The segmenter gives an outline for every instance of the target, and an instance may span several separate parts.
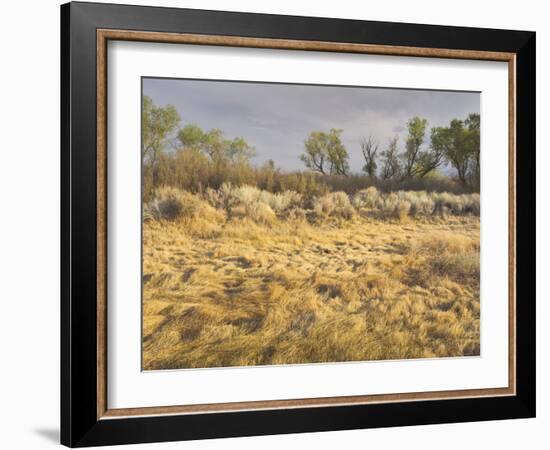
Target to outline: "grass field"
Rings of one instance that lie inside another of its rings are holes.
[[[421,194],[397,193],[398,199],[372,191],[355,198],[333,194],[325,199],[304,200],[292,195],[281,196],[233,192],[211,192],[199,196],[171,190],[145,211],[143,229],[143,363],[145,370],[185,368],[443,357],[480,355],[479,251],[479,211],[472,213],[467,197],[452,199]]]

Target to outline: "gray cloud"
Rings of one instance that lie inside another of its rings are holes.
[[[310,131],[343,128],[342,138],[350,155],[350,167],[353,172],[359,172],[363,164],[359,144],[362,137],[373,136],[383,148],[394,135],[398,135],[402,146],[406,131],[406,121],[416,115],[426,118],[431,126],[447,125],[452,118],[464,118],[470,113],[480,111],[480,93],[464,92],[357,87],[301,85],[174,79],[143,78],[143,94],[151,97],[157,105],[173,104],[182,117],[182,124],[194,123],[205,129],[221,128],[228,137],[242,136],[258,150],[253,162],[260,164],[270,159],[274,160],[278,166],[288,170],[299,169],[304,167],[298,157],[303,151],[303,143]]]

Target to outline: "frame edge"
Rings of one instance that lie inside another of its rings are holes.
[[[524,40],[518,51],[516,176],[524,181],[518,187],[518,198],[521,198],[525,207],[517,208],[518,218],[516,223],[518,242],[516,291],[526,300],[517,309],[525,321],[518,332],[517,373],[518,391],[515,397],[498,400],[492,409],[486,402],[468,400],[466,404],[456,400],[445,401],[445,410],[455,407],[460,410],[456,414],[443,413],[437,420],[421,408],[426,408],[427,401],[414,406],[397,405],[392,410],[398,413],[392,425],[383,423],[389,420],[389,410],[385,412],[376,407],[368,409],[361,406],[331,407],[337,417],[341,413],[342,419],[332,418],[333,422],[326,422],[331,415],[324,407],[307,417],[307,413],[299,409],[290,414],[272,411],[255,412],[247,417],[247,412],[223,414],[230,425],[224,425],[220,414],[213,414],[210,421],[190,415],[187,428],[176,420],[181,416],[131,418],[133,419],[90,420],[88,408],[89,395],[79,391],[93,380],[95,385],[96,375],[88,375],[85,383],[73,384],[75,375],[82,375],[83,364],[80,360],[72,364],[77,349],[73,348],[73,339],[78,334],[75,344],[80,344],[84,332],[72,328],[73,318],[83,319],[82,314],[89,306],[74,311],[71,304],[78,299],[73,294],[77,292],[72,286],[73,267],[76,273],[83,264],[74,264],[73,255],[78,255],[71,245],[83,236],[79,231],[76,237],[73,235],[72,191],[76,183],[72,180],[73,166],[83,172],[82,154],[80,152],[73,163],[73,138],[71,134],[76,116],[71,107],[73,100],[72,81],[78,79],[72,70],[78,55],[72,45],[78,25],[87,25],[78,33],[80,36],[104,24],[93,14],[89,21],[83,19],[83,13],[92,10],[106,12],[115,5],[99,5],[89,3],[66,4],[61,6],[61,443],[68,446],[122,444],[131,442],[153,442],[407,425],[399,418],[406,411],[418,411],[419,417],[414,417],[409,424],[443,423],[448,421],[464,421],[535,417],[535,304],[534,280],[535,223],[535,33],[519,32]],[[479,412],[471,418],[464,418],[466,411],[478,404]],[[261,423],[287,414],[280,425]],[[159,439],[159,428],[177,427]],[[222,423],[218,433],[208,430],[208,424]],[[252,420],[248,431],[239,421]],[[380,411],[381,417],[367,419],[376,410]],[[301,418],[305,421],[302,427],[291,423]],[[87,300],[88,293],[77,300]],[[492,410],[490,418],[482,416]],[[81,195],[89,201],[93,196]],[[116,5],[124,8],[145,8]],[[76,275],[80,279],[84,278],[83,274]],[[524,268],[519,276],[521,264]],[[250,431],[255,424],[256,431]],[[76,216],[81,223],[82,217]]]

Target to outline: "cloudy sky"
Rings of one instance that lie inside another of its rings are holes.
[[[288,170],[303,169],[303,164],[298,157],[304,150],[304,142],[311,131],[327,131],[333,128],[343,129],[342,140],[350,156],[350,168],[352,172],[360,172],[363,162],[359,144],[361,138],[371,136],[379,142],[381,149],[385,149],[390,138],[397,134],[400,138],[399,147],[403,149],[407,120],[416,115],[427,118],[429,127],[447,125],[452,118],[465,118],[470,113],[480,111],[480,93],[358,87],[325,86],[173,79],[143,78],[143,94],[151,97],[156,105],[172,104],[177,108],[182,120],[181,126],[193,123],[204,129],[221,128],[227,138],[242,136],[256,149],[257,156],[252,161],[258,165],[272,158],[278,167]]]

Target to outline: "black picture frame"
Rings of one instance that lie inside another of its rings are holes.
[[[322,431],[534,417],[535,413],[535,121],[535,50],[536,34],[532,32],[258,14],[73,2],[61,5],[61,443],[72,447]],[[98,29],[130,30],[331,42],[506,52],[516,53],[516,275],[516,395],[510,396],[364,404],[265,410],[147,416],[107,419],[97,417],[98,350],[97,315],[97,227],[96,50]]]

